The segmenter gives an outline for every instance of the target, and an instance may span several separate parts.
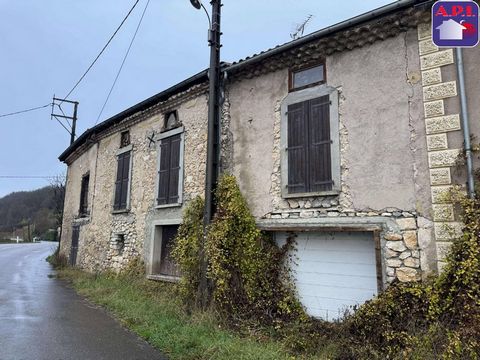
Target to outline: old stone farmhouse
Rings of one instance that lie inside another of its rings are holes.
[[[222,115],[222,171],[235,174],[260,228],[273,234],[280,244],[292,231],[297,237],[297,262],[294,266],[298,293],[308,312],[316,317],[333,318],[345,307],[370,299],[396,277],[403,282],[415,280],[439,270],[453,235],[462,226],[452,206],[441,196],[454,184],[466,185],[465,169],[456,163],[463,146],[462,115],[456,53],[454,49],[436,47],[431,43],[430,4],[412,0],[397,2],[223,67],[227,75]],[[123,268],[134,256],[141,256],[147,265],[146,274],[150,279],[173,281],[180,275],[169,255],[169,246],[181,221],[183,208],[194,196],[203,195],[206,151],[208,78],[205,70],[85,131],[59,158],[69,166],[61,244],[61,251],[77,266],[93,271]],[[480,114],[477,105],[480,94],[480,76],[477,68],[480,48],[463,49],[463,64],[471,133],[480,135]]]

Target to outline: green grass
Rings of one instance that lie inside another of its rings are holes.
[[[175,293],[174,285],[155,282],[132,277],[109,275],[91,275],[77,270],[65,269],[59,271],[59,277],[70,280],[76,290],[93,302],[103,306],[108,310],[127,327],[135,332],[173,360],[178,359],[239,359],[278,360],[299,358],[287,353],[282,344],[267,338],[242,337],[220,327],[219,323],[213,314],[208,312],[187,314]]]

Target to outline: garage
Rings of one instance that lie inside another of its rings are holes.
[[[346,309],[352,306],[361,304],[375,296],[378,292],[378,285],[376,251],[374,236],[372,232],[299,232],[295,233],[277,232],[276,238],[279,245],[284,244],[288,236],[296,235],[297,249],[293,255],[291,264],[292,272],[300,300],[309,315],[331,321],[341,317]]]

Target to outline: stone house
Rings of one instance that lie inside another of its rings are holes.
[[[333,319],[346,307],[369,299],[397,277],[401,281],[412,281],[439,270],[452,238],[461,225],[452,205],[445,202],[444,195],[454,184],[466,185],[465,171],[458,171],[457,160],[463,145],[460,98],[454,49],[436,48],[431,41],[430,2],[407,0],[389,5],[223,67],[227,75],[222,113],[221,170],[235,175],[260,228],[273,234],[279,243],[292,234],[296,236],[297,245],[295,273],[299,297],[311,315]],[[169,247],[181,220],[185,204],[204,191],[207,125],[208,76],[203,71],[87,130],[59,157],[68,167],[61,250],[74,264],[91,271],[123,268],[135,255],[145,259],[147,278],[174,281],[179,275],[169,255]],[[480,113],[473,111],[475,98],[480,95],[480,76],[475,70],[480,52],[479,47],[463,50],[463,66],[467,75],[465,89],[468,99],[471,133],[480,135]]]

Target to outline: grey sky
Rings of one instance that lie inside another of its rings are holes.
[[[0,115],[49,103],[54,93],[60,97],[67,93],[90,64],[133,4],[135,0],[0,0]],[[105,119],[146,98],[151,96],[207,67],[209,62],[209,52],[206,40],[208,24],[205,14],[192,8],[188,0],[151,0],[141,28],[119,79],[100,121]],[[295,24],[303,21],[310,14],[314,15],[306,29],[306,34],[391,2],[387,0],[349,0],[337,1],[315,0],[224,0],[222,23],[223,38],[222,61],[234,61],[290,40],[290,34]],[[33,189],[49,184],[44,180],[6,179],[1,176],[22,175],[58,175],[66,169],[56,158],[69,144],[69,134],[49,116],[50,108],[16,116],[0,118],[0,196],[16,191]],[[114,79],[147,0],[141,0],[129,19],[101,58],[70,98],[80,102],[79,111],[78,134],[93,126]]]

